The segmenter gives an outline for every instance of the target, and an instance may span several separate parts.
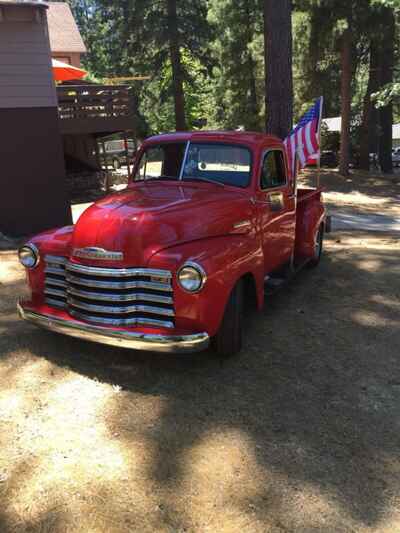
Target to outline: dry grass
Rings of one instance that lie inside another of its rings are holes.
[[[268,301],[264,314],[252,316],[246,327],[247,341],[242,354],[221,366],[210,353],[182,357],[135,353],[91,344],[42,331],[19,321],[15,312],[15,297],[23,288],[23,276],[13,253],[0,253],[0,531],[45,533],[86,532],[249,532],[392,532],[400,530],[400,367],[399,363],[400,329],[400,249],[398,236],[351,233],[332,236],[327,243],[327,253],[319,269],[302,273],[288,288]]]
[[[383,213],[389,216],[400,216],[400,173],[393,176],[385,175],[377,176],[361,171],[353,171],[349,178],[344,178],[334,171],[323,169],[321,175],[321,184],[325,189],[324,196],[324,200],[329,208],[334,209],[339,207],[342,211],[347,209],[359,213]],[[315,171],[306,170],[300,177],[300,184],[314,186],[315,182]]]

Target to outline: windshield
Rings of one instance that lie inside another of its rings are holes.
[[[148,147],[142,155],[134,179],[135,181],[144,180],[171,179],[176,180],[180,179],[189,181],[205,181],[240,187],[247,187],[250,181],[251,171],[251,154],[250,150],[241,146],[218,143],[165,143]]]
[[[186,147],[188,143],[167,143],[148,147],[142,155],[137,171],[134,177],[134,181],[154,179],[179,179]]]
[[[182,176],[182,180],[189,179],[195,179],[213,181],[224,184],[240,187],[247,187],[250,181],[251,167],[251,154],[248,149],[240,146],[215,143],[210,144],[196,143],[190,143]]]

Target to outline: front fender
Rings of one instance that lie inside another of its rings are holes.
[[[263,284],[264,270],[262,250],[257,238],[252,235],[230,235],[228,236],[212,238],[175,246],[156,253],[149,261],[148,266],[152,268],[169,270],[173,272],[174,301],[176,317],[176,328],[186,330],[205,331],[211,336],[215,335],[220,326],[229,296],[237,281],[244,275],[249,274],[253,276],[257,290],[258,306],[262,308],[263,300]],[[181,288],[177,281],[177,271],[188,261],[196,262],[203,267],[207,275],[207,281],[203,289],[197,294],[189,294]]]

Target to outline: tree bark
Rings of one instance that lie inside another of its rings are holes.
[[[341,39],[341,144],[340,153],[339,172],[344,176],[349,176],[350,151],[350,133],[351,111],[351,88],[352,66],[352,42],[350,26],[344,32]]]
[[[171,66],[172,66],[173,92],[174,100],[175,116],[176,130],[178,131],[187,129],[185,110],[185,101],[183,85],[183,75],[181,58],[179,37],[177,17],[177,11],[176,0],[167,0],[168,20],[169,46]]]
[[[369,156],[370,152],[377,152],[377,111],[374,103],[371,99],[372,94],[378,90],[379,86],[379,45],[374,38],[371,40],[370,53],[369,78],[366,93],[364,98],[362,120],[360,136],[360,168],[368,171],[370,168],[370,163]]]
[[[381,88],[393,82],[394,60],[395,24],[393,9],[389,8],[384,8],[383,19],[384,20],[383,31],[384,38],[381,45],[380,70],[380,82]],[[380,132],[379,145],[379,160],[382,171],[386,173],[393,173],[392,151],[393,145],[393,107],[391,103],[386,106],[379,109]]]
[[[292,127],[293,113],[293,90],[292,67],[292,0],[264,0],[264,35],[266,94],[265,100],[266,106],[266,132],[274,134],[283,139],[288,135]]]

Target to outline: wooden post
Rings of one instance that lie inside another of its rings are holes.
[[[98,166],[100,166],[100,170],[102,167],[101,157],[100,154],[99,149],[98,142],[97,138],[95,138],[95,150],[96,158]]]
[[[128,177],[128,181],[130,181],[131,175],[130,170],[130,166],[128,148],[128,138],[126,130],[124,133],[124,143],[126,158],[127,169]]]
[[[321,154],[320,152],[318,158],[317,175],[317,179],[316,188],[318,189],[320,188],[321,176]]]
[[[104,166],[106,171],[108,172],[108,160],[107,160],[105,144],[104,140],[102,138],[101,144],[102,148],[103,160],[103,166]]]
[[[318,161],[317,174],[317,189],[321,188],[320,187],[321,179],[321,127],[322,121],[323,107],[323,103],[324,101],[323,96],[321,97],[320,106],[319,120],[318,129],[319,151]]]
[[[108,194],[110,187],[109,183],[108,164],[108,159],[107,157],[105,143],[103,139],[102,138],[101,144],[102,146],[104,163],[106,174],[106,191]]]

